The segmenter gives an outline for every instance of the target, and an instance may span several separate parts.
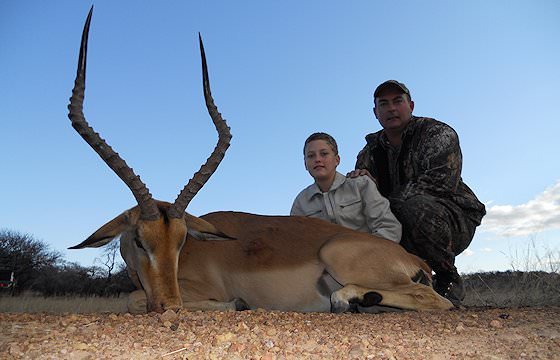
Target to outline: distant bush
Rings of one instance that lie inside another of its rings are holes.
[[[41,273],[45,269],[55,266],[60,262],[61,254],[55,251],[50,251],[48,245],[30,235],[4,229],[0,229],[0,267],[14,271],[15,278],[17,282],[16,292],[28,288]]]
[[[27,290],[46,296],[118,296],[123,292],[130,292],[135,288],[128,276],[124,264],[118,265],[115,260],[118,247],[114,246],[107,248],[111,250],[105,254],[105,259],[101,261],[102,267],[84,267],[75,263],[70,263],[63,260],[61,254],[50,250],[47,244],[28,234],[23,234],[13,231],[0,229],[0,268],[9,270],[15,273],[16,286],[13,294],[17,294]],[[116,274],[112,272],[118,267]]]
[[[74,263],[68,263],[60,266],[55,266],[44,269],[31,285],[28,289],[36,293],[40,293],[44,296],[109,296],[118,297],[120,293],[134,291],[134,286],[130,280],[124,268],[110,277],[95,276],[94,273],[103,273],[100,271],[92,271],[92,267],[84,267]]]

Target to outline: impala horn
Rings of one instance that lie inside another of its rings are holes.
[[[88,14],[83,30],[76,78],[69,106],[69,117],[74,128],[82,137],[100,156],[109,167],[119,176],[132,192],[140,208],[142,220],[155,220],[161,217],[157,205],[147,187],[119,155],[88,124],[83,113],[83,107],[85,88],[88,36],[93,10],[93,5]],[[211,95],[205,55],[202,40],[199,33],[199,38],[202,63],[204,96],[209,113],[218,131],[219,139],[214,151],[180,193],[168,212],[169,216],[176,218],[182,217],[187,205],[215,171],[223,158],[226,150],[229,146],[231,135],[228,127],[218,111]]]
[[[218,167],[225,154],[230,144],[231,136],[230,130],[222,116],[218,111],[211,94],[206,58],[202,39],[199,32],[199,42],[202,64],[203,86],[203,90],[206,106],[218,133],[219,138],[217,144],[212,153],[207,160],[201,167],[178,195],[173,205],[168,212],[168,216],[178,218],[182,217],[185,210],[189,203],[208,180]]]

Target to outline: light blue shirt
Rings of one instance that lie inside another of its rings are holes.
[[[356,230],[369,233],[399,243],[402,235],[402,226],[391,211],[389,201],[380,194],[374,181],[367,176],[361,176],[354,178],[349,178],[337,172],[333,183],[328,192],[322,192],[315,183],[309,186],[298,194],[293,203],[290,214],[318,218]]]

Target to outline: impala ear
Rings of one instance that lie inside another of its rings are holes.
[[[140,211],[138,207],[128,210],[111,220],[96,231],[81,243],[67,249],[81,249],[86,247],[95,248],[105,245],[113,240],[128,229],[129,225],[136,223],[140,215]]]
[[[191,215],[187,213],[185,217],[185,221],[188,229],[188,234],[194,237],[195,239],[203,241],[211,241],[232,240],[237,239],[224,233],[220,230],[210,223],[204,220],[197,217]]]

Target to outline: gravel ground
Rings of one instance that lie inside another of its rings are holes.
[[[225,359],[471,359],[560,359],[560,307],[501,309],[466,309],[435,313],[415,312],[376,314],[309,314],[263,311],[225,312],[188,312],[140,315],[120,314],[73,314],[61,315],[0,313],[0,359],[7,359]]]

